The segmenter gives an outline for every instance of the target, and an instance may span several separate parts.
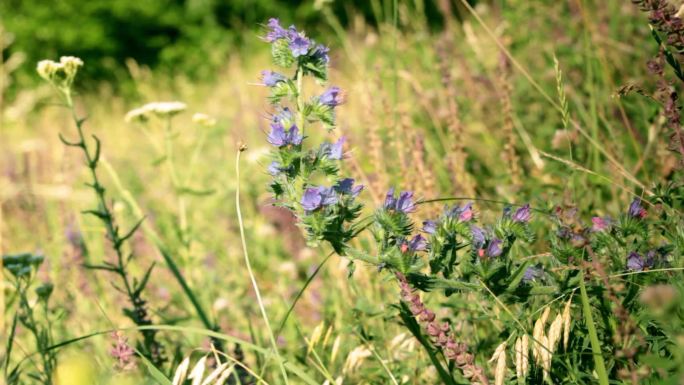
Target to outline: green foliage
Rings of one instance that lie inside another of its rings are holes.
[[[52,385],[54,373],[57,363],[57,352],[48,348],[54,345],[52,326],[52,322],[55,318],[49,302],[53,289],[53,284],[47,281],[36,285],[36,278],[38,270],[46,258],[41,254],[22,253],[2,256],[3,274],[5,269],[11,273],[10,285],[12,289],[9,293],[7,307],[14,310],[11,327],[9,330],[8,339],[5,343],[5,350],[3,360],[5,382],[9,385],[23,384],[22,376],[37,380],[46,385]],[[17,348],[15,338],[18,327],[22,327],[29,331],[35,342],[35,349],[40,358],[40,364],[24,365],[25,361],[20,361],[15,365],[10,365],[12,352]],[[31,295],[31,289],[35,290],[35,295]]]

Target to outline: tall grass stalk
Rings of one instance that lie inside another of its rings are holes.
[[[600,341],[599,341],[595,325],[592,314],[592,310],[584,281],[584,275],[581,271],[579,281],[580,293],[585,321],[589,335],[595,366],[595,370],[598,376],[599,384],[602,385],[609,385],[609,383],[604,361],[602,354]]]
[[[276,341],[261,296],[259,288],[252,270],[248,252],[244,230],[244,226],[241,213],[240,198],[240,156],[242,152],[246,150],[246,146],[240,144],[240,147],[237,152],[236,157],[236,193],[235,197],[236,203],[236,211],[239,225],[242,248],[245,262],[248,272],[257,300],[267,331],[273,351],[273,353],[278,360],[278,364],[285,384],[289,384],[286,370],[278,349]]]

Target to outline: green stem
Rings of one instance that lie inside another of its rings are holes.
[[[240,201],[240,155],[245,148],[239,148],[236,157],[236,179],[237,183],[235,199],[236,199],[236,208],[245,263],[247,268],[248,272],[257,300],[269,336],[273,351],[278,361],[282,376],[286,385],[289,385],[287,373],[284,363],[279,353],[276,341],[261,296],[255,277],[252,270],[249,258],[244,230],[243,220],[242,219]]]
[[[584,316],[589,334],[595,365],[595,369],[598,376],[599,384],[602,385],[608,385],[609,383],[604,361],[601,350],[601,346],[598,337],[595,325],[591,311],[591,307],[585,285],[583,271],[580,274],[580,280],[579,284]]]

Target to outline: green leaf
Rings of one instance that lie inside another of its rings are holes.
[[[165,385],[172,385],[171,381],[158,369],[142,354],[136,349],[136,352],[142,361],[145,365],[148,371],[151,376],[158,384]]]

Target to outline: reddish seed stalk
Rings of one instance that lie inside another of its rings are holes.
[[[457,343],[451,333],[451,329],[449,323],[445,322],[441,324],[437,322],[435,313],[427,308],[422,301],[419,295],[414,293],[405,276],[397,271],[396,276],[399,282],[402,300],[408,303],[411,312],[425,330],[434,344],[441,349],[448,360],[454,362],[461,371],[464,377],[470,380],[472,385],[488,385],[489,381],[485,374],[484,369],[474,363],[474,356],[467,351],[467,345],[463,343]]]

